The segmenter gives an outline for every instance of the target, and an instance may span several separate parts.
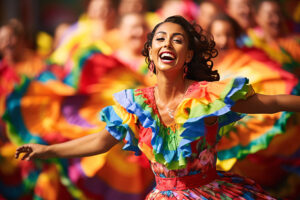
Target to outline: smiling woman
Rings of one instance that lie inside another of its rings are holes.
[[[106,129],[100,132],[67,142],[49,146],[34,144],[23,145],[17,149],[16,155],[17,159],[21,153],[25,153],[22,159],[61,157],[67,158],[89,156],[105,152],[120,141],[125,143],[123,149],[135,151],[137,156],[143,152],[149,160],[156,179],[156,186],[146,199],[150,200],[187,199],[274,199],[266,194],[259,186],[249,179],[223,172],[216,171],[216,146],[221,136],[238,120],[243,117],[241,113],[272,113],[282,111],[300,111],[300,97],[289,95],[266,95],[256,94],[246,78],[241,77],[228,80],[218,81],[219,77],[218,72],[212,70],[212,64],[211,60],[217,53],[214,42],[205,35],[201,28],[197,29],[181,16],[172,16],[156,26],[149,35],[144,51],[150,69],[157,75],[157,86],[140,89],[127,89],[114,94],[115,105],[104,108],[100,114],[102,121],[106,122]],[[170,110],[175,111],[170,114]]]
[[[184,64],[187,64],[188,68],[186,74],[187,78],[192,80],[199,81],[215,81],[219,80],[219,76],[217,72],[212,70],[213,64],[211,59],[217,56],[217,51],[215,48],[215,43],[212,38],[212,36],[204,31],[199,25],[195,24],[186,23],[186,19],[179,17],[169,17],[163,22],[156,25],[153,30],[149,35],[148,33],[148,39],[144,47],[143,54],[146,58],[146,62],[150,63],[149,68],[151,71],[151,66],[153,61],[150,57],[150,49],[152,49],[152,41],[155,48],[159,48],[159,45],[175,45],[177,47],[185,46],[186,50],[190,51],[187,59]],[[160,29],[164,29],[164,26],[169,29],[174,28],[172,35],[167,35],[167,33],[163,31],[160,31]],[[168,49],[169,47],[165,48],[167,52],[173,52]],[[156,68],[154,68],[152,73],[156,73]],[[175,24],[176,28],[171,26]],[[163,25],[163,27],[159,26]]]

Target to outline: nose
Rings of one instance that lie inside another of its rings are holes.
[[[165,40],[164,43],[164,47],[171,47],[171,39],[169,38]]]
[[[228,40],[226,36],[223,36],[219,38],[217,42],[217,46],[220,48],[225,48],[228,42]]]
[[[277,14],[273,14],[272,17],[271,17],[273,22],[277,24],[279,24],[280,20],[280,16]]]
[[[249,6],[248,6],[244,6],[243,11],[244,14],[248,16],[249,14],[250,16],[251,10]]]

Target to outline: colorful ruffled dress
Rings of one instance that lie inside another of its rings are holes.
[[[142,151],[149,160],[156,179],[156,186],[148,195],[146,199],[182,199],[274,199],[268,195],[252,180],[228,173],[216,171],[216,146],[221,136],[225,134],[228,129],[236,121],[243,117],[243,114],[232,112],[230,108],[240,99],[245,99],[254,94],[254,91],[246,78],[237,78],[229,80],[225,80],[217,82],[195,82],[189,86],[183,100],[179,105],[175,113],[174,124],[169,126],[165,125],[160,116],[155,102],[154,91],[155,86],[141,89],[127,89],[113,95],[117,104],[104,108],[100,114],[101,120],[107,123],[106,128],[116,139],[121,140],[125,142],[123,149],[134,151],[138,156]],[[218,122],[210,126],[205,125],[204,118],[218,115]]]

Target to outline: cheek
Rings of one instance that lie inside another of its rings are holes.
[[[149,54],[154,57],[155,56],[158,54],[159,50],[159,48],[160,46],[155,43],[152,43],[152,46],[150,51]]]
[[[155,56],[154,56],[154,51],[152,47],[151,50],[149,50],[149,57],[152,62],[154,59]],[[153,47],[153,46],[152,46]]]
[[[151,46],[152,50],[153,51],[158,51],[158,49],[160,46],[157,42],[153,41],[155,42],[152,42],[152,48]]]
[[[218,36],[214,36],[214,40],[217,46],[221,43],[222,43],[222,37]]]
[[[178,58],[187,58],[188,56],[188,50],[186,49],[180,49],[179,51],[178,49],[178,54],[179,54]]]

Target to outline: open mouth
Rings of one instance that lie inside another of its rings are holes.
[[[169,63],[173,62],[176,58],[176,56],[171,52],[163,52],[159,54],[159,56],[162,62],[165,63]]]

